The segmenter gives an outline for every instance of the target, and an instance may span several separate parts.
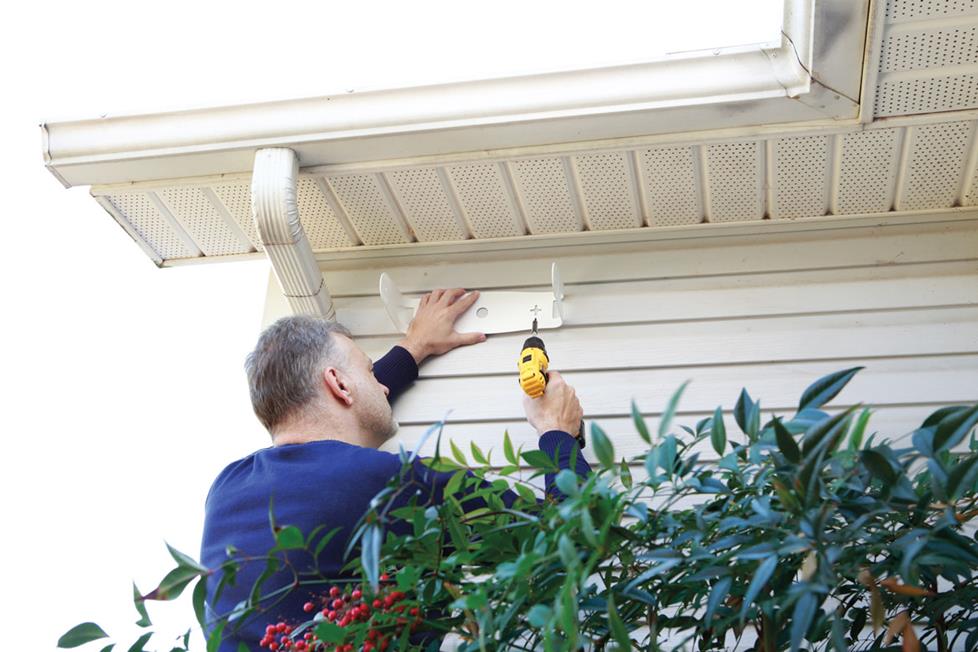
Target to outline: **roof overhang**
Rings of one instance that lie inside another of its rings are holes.
[[[257,149],[268,147],[293,148],[304,167],[442,155],[520,147],[781,123],[853,121],[859,119],[862,61],[865,48],[868,0],[786,0],[781,42],[770,47],[752,46],[683,54],[648,63],[514,77],[157,114],[108,117],[43,124],[45,165],[66,186],[108,184],[248,172]]]

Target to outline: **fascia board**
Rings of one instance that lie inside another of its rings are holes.
[[[257,147],[290,147],[299,152],[303,166],[395,158],[609,138],[830,117],[822,107],[800,107],[795,100],[810,90],[810,77],[786,43],[777,50],[744,49],[708,56],[695,56],[634,65],[197,110],[43,124],[46,166],[66,185],[87,185],[248,171]]]

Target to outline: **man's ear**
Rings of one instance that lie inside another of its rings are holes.
[[[351,391],[351,384],[342,371],[338,367],[327,366],[322,373],[322,377],[326,390],[327,394],[332,396],[339,402],[349,407],[353,402]]]

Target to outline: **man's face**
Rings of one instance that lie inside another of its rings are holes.
[[[398,426],[393,417],[391,407],[387,399],[389,389],[379,382],[373,374],[373,364],[369,357],[350,339],[341,335],[336,335],[347,355],[343,370],[351,382],[352,408],[357,416],[363,434],[368,436],[377,447],[395,435]]]

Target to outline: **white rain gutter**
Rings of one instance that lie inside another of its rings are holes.
[[[856,19],[868,0],[785,0],[784,37],[779,47],[748,46],[677,55],[655,62],[531,75],[145,115],[107,117],[42,125],[46,166],[66,185],[95,185],[247,172],[257,149],[280,146],[294,150],[305,166],[329,165],[618,138],[776,123],[856,119],[859,107],[851,93],[830,92],[810,74],[821,43],[832,43],[832,52],[861,52],[866,23]],[[843,34],[813,35],[817,10],[836,13],[835,20],[820,20],[825,29],[840,29],[838,15],[850,12],[854,18]],[[850,57],[844,63],[818,72],[821,81],[854,68]]]
[[[297,200],[298,158],[290,148],[264,148],[257,151],[254,158],[251,189],[252,215],[265,251],[270,261],[283,293],[289,303],[293,313],[319,315],[335,322],[335,313],[325,280],[300,222]]]

